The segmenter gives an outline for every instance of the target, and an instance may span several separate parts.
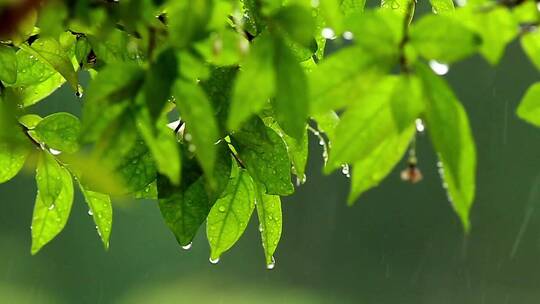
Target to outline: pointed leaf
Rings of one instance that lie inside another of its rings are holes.
[[[146,75],[144,87],[145,98],[147,107],[150,113],[151,118],[155,120],[160,116],[167,102],[172,96],[171,88],[177,76],[178,65],[175,51],[171,48],[169,48],[160,53],[156,60],[150,67]]]
[[[30,146],[24,142],[18,143],[16,142],[0,141],[0,183],[3,183],[13,178],[22,168],[30,152]]]
[[[426,121],[432,142],[441,162],[444,181],[448,187],[447,191],[453,207],[461,220],[465,231],[468,232],[470,228],[469,217],[469,212],[474,199],[475,189],[476,161],[476,149],[466,113],[463,107],[459,102],[444,79],[438,77],[426,66],[418,66],[417,71],[422,80],[427,101],[426,108]]]
[[[522,119],[540,128],[540,82],[538,82],[529,87],[529,88],[522,99],[519,106],[517,110],[517,115]]]
[[[234,168],[227,187],[223,194],[216,202],[210,211],[207,221],[207,235],[211,249],[211,253],[210,257],[213,261],[219,259],[222,254],[233,246],[241,236],[246,228],[252,213],[255,206],[255,191],[252,179],[246,171],[237,167],[232,167]]]
[[[73,201],[73,182],[70,174],[65,168],[61,168],[57,172],[58,181],[60,186],[60,192],[49,205],[43,202],[43,198],[48,198],[44,194],[45,189],[38,187],[38,194],[36,197],[32,221],[32,244],[31,253],[35,254],[45,245],[49,242],[61,232],[67,222],[71,209]],[[42,155],[49,155],[45,151]]]
[[[537,31],[530,32],[523,35],[521,39],[521,44],[523,49],[531,61],[536,67],[540,71],[540,30],[535,30]]]
[[[98,233],[104,245],[105,249],[109,249],[109,241],[112,228],[112,219],[113,213],[111,199],[109,195],[93,191],[87,190],[79,183],[80,188],[82,193],[89,208],[88,214],[92,216]]]
[[[352,205],[359,196],[364,192],[376,186],[388,175],[403,156],[415,132],[414,126],[411,126],[399,134],[392,135],[387,138],[378,146],[374,149],[365,157],[353,163],[353,167],[351,183],[351,191],[348,200],[349,205]]]
[[[266,189],[266,194],[285,195],[290,195],[294,190],[291,181],[290,161],[288,157],[286,145],[278,134],[270,128],[265,126],[263,122],[258,118],[254,118],[247,123],[242,129],[232,135],[232,141],[239,154],[240,158],[244,163],[248,171],[255,181],[264,185]]]
[[[62,191],[64,182],[62,173],[65,171],[53,156],[46,151],[43,151],[39,157],[36,172],[36,179],[38,191],[38,196],[40,196],[40,202],[46,206],[52,206]]]
[[[259,222],[259,229],[261,236],[262,243],[265,255],[266,264],[270,267],[274,262],[273,256],[281,236],[282,230],[282,218],[281,201],[279,196],[264,194],[264,187],[258,186],[256,189],[256,206]]]

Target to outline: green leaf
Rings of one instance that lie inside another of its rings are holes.
[[[236,243],[243,233],[248,223],[255,206],[255,191],[253,182],[248,173],[244,170],[234,166],[227,188],[211,209],[207,221],[207,236],[211,249],[210,258],[212,262],[217,262],[222,254],[229,249]]]
[[[416,0],[381,0],[381,8],[395,12],[401,16],[407,19],[410,24],[414,15],[415,8],[416,4]]]
[[[273,41],[270,36],[264,35],[254,40],[251,46],[250,53],[241,65],[241,69],[239,74],[235,81],[227,124],[229,130],[235,130],[252,115],[260,111],[273,95],[275,91],[275,73],[273,65],[274,48]]]
[[[125,100],[134,97],[142,83],[144,74],[141,68],[132,63],[117,63],[115,64],[110,64],[98,73],[96,78],[90,83],[83,108],[82,133],[86,141],[96,140],[111,122],[121,113],[125,110],[126,106]]]
[[[40,60],[40,61],[49,65],[64,77],[74,90],[78,90],[78,78],[70,57],[68,57],[66,51],[55,38],[40,38],[31,44],[33,45],[21,44],[21,49]]]
[[[169,31],[171,43],[178,48],[184,48],[194,41],[201,39],[204,35],[204,30],[211,17],[211,11],[212,1],[208,0],[191,1],[189,0],[180,0],[176,1],[171,1],[168,9],[169,21]]]
[[[451,63],[465,58],[476,52],[481,41],[478,36],[458,20],[449,16],[439,15],[428,15],[422,18],[411,27],[410,34],[410,42],[416,49],[418,53],[427,59],[433,59],[447,63]]]
[[[397,135],[402,130],[413,123],[423,109],[417,98],[406,98],[407,95],[420,89],[414,87],[419,84],[406,77],[388,76],[356,103],[347,109],[336,129],[335,137],[327,166],[324,171],[329,172],[343,164],[353,163],[369,156],[371,152],[382,144],[386,138]]]
[[[276,85],[276,93],[273,105],[277,120],[280,125],[287,134],[297,139],[301,138],[305,132],[306,121],[309,111],[309,94],[307,85],[307,78],[302,68],[284,43],[278,43],[276,48],[275,57]]]
[[[158,196],[159,206],[163,217],[168,227],[174,234],[178,242],[183,246],[188,246],[192,241],[198,229],[205,219],[211,207],[209,199],[205,189],[203,176],[201,176],[193,182],[188,184],[184,181],[181,187],[176,187],[169,182],[167,178],[161,178],[158,175]]]
[[[399,134],[394,134],[384,139],[375,149],[371,150],[367,156],[353,163],[353,167],[351,183],[351,191],[348,200],[349,205],[352,205],[361,194],[370,189],[378,185],[392,170],[402,157],[415,133],[415,126],[411,126]]]
[[[537,31],[530,32],[523,35],[521,39],[521,44],[523,49],[531,61],[536,67],[540,71],[540,30],[535,30]]]
[[[211,176],[216,157],[216,142],[219,138],[218,128],[213,109],[211,104],[201,87],[197,84],[182,80],[178,80],[175,84],[174,89],[174,94],[181,119],[186,123],[184,134],[184,138],[188,138],[188,133],[190,139],[189,143],[204,171]]]
[[[168,179],[163,176],[158,176],[157,184],[158,188],[158,198],[160,210],[167,225],[174,234],[178,242],[183,246],[189,246],[201,225],[207,217],[211,207],[226,188],[231,174],[231,157],[228,149],[225,143],[219,144],[218,157],[214,167],[213,178],[215,182],[215,186],[212,190],[207,186],[199,164],[185,155],[188,153],[183,153],[182,183],[178,186],[172,185]]]
[[[177,185],[180,183],[181,161],[178,143],[176,135],[173,130],[169,129],[167,125],[166,117],[162,116],[154,123],[153,123],[148,110],[144,105],[144,102],[139,94],[136,102],[138,107],[135,111],[137,128],[148,147],[155,161],[155,164],[158,172],[168,177],[173,184]]]
[[[59,112],[48,116],[41,120],[35,127],[30,134],[40,142],[44,143],[50,148],[68,153],[74,153],[79,149],[78,140],[80,133],[80,123],[78,118],[69,113],[63,112]]]
[[[110,64],[118,63],[127,61],[131,58],[130,49],[127,47],[129,42],[129,37],[127,32],[116,29],[111,29],[110,31],[101,35],[102,36],[87,35],[88,41],[97,58],[98,63],[104,62]]]
[[[313,116],[312,118],[316,121],[317,125],[317,130],[326,134],[326,135],[331,143],[334,139],[335,131],[339,123],[340,119],[336,112],[332,111],[328,111],[328,112]]]
[[[471,9],[460,11],[463,14],[461,20],[478,34],[482,40],[482,44],[480,48],[480,53],[485,57],[487,61],[493,65],[497,64],[503,55],[507,44],[511,42],[518,34],[519,27],[508,8],[502,7],[496,7],[485,12],[479,13]]]
[[[41,203],[47,206],[52,206],[62,191],[63,187],[63,182],[62,175],[66,169],[63,168],[53,156],[46,151],[40,153],[36,171],[36,183],[37,181],[38,194],[41,198]]]
[[[305,172],[308,156],[308,138],[307,129],[308,128],[304,127],[304,131],[302,137],[298,140],[285,134],[279,125],[275,122],[271,122],[266,124],[281,136],[285,143],[287,148],[288,155],[293,167],[292,169],[293,173],[298,177],[297,181],[301,183],[306,180]]]
[[[294,4],[285,6],[278,10],[272,18],[278,29],[287,35],[294,41],[304,46],[309,46],[312,42],[315,26],[315,22],[309,9],[297,4]]]
[[[241,129],[232,135],[232,143],[237,150],[241,159],[245,165],[248,171],[255,181],[264,185],[266,189],[266,194],[285,195],[290,195],[294,190],[291,181],[291,168],[286,146],[282,138],[274,131],[270,128],[265,126],[263,122],[258,118],[254,118]]]
[[[0,45],[0,80],[7,84],[12,84],[16,82],[17,76],[17,59],[15,51],[12,47],[7,46],[3,45]]]
[[[30,151],[29,145],[23,142],[20,143],[2,140],[0,143],[0,183],[3,183],[13,178],[22,168]]]
[[[434,148],[438,153],[443,176],[452,205],[462,222],[465,231],[468,232],[470,228],[469,217],[469,212],[474,199],[475,189],[476,161],[476,149],[466,113],[463,107],[459,102],[444,79],[438,77],[427,67],[423,65],[416,69],[423,83],[427,100],[426,109],[426,122]]]
[[[79,183],[80,188],[82,193],[89,208],[88,214],[92,216],[94,221],[96,225],[97,232],[101,239],[104,245],[105,249],[109,249],[109,242],[112,226],[112,220],[113,212],[111,200],[110,196],[106,194],[101,193],[88,190],[85,189],[82,184]]]
[[[264,187],[256,186],[256,206],[259,222],[259,229],[261,236],[267,268],[271,269],[275,266],[275,261],[273,256],[281,236],[282,230],[282,218],[281,201],[279,196],[264,194]]]
[[[19,122],[28,129],[34,129],[37,125],[42,119],[39,115],[33,114],[27,114],[20,117],[19,118]]]
[[[530,87],[525,94],[520,103],[517,110],[517,115],[522,119],[540,128],[540,82],[537,82]]]
[[[53,178],[57,180],[60,190],[53,200],[47,203],[43,199],[50,199],[51,190],[41,187],[38,178],[38,193],[36,196],[31,228],[32,232],[32,242],[31,253],[35,254],[45,245],[49,242],[61,232],[67,222],[71,209],[73,201],[73,183],[70,173],[64,168],[60,168],[54,172],[54,178],[51,170],[47,178]],[[41,159],[45,158],[57,163],[47,152],[43,152]]]
[[[171,48],[169,48],[160,53],[156,60],[150,67],[146,75],[144,89],[146,105],[150,113],[151,118],[155,120],[160,116],[166,104],[172,95],[171,90],[173,84],[177,76],[178,69],[178,65],[175,51]]]
[[[432,11],[436,14],[445,15],[452,14],[456,11],[455,10],[454,4],[452,0],[430,0],[430,3],[432,7]]]

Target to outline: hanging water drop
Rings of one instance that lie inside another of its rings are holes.
[[[49,151],[51,154],[57,156],[55,155],[60,155],[62,152],[61,151],[50,148],[49,147]]]
[[[348,178],[350,178],[350,169],[348,164],[343,164],[342,167],[342,173]]]
[[[323,38],[332,40],[336,38],[336,37],[335,33],[333,29],[328,27],[326,27],[322,29],[321,34]]]
[[[90,208],[87,213],[88,213],[89,216],[93,216],[93,212]]]
[[[422,133],[425,131],[425,126],[422,120],[423,119],[417,118],[415,121],[416,128],[417,132]]]
[[[263,228],[261,224],[259,224],[259,232],[263,233],[261,232],[263,232]]]
[[[323,140],[322,137],[319,141],[319,145],[324,146],[325,144],[324,138]]]
[[[270,263],[266,265],[267,270],[273,270],[275,267],[276,262],[274,257],[272,255],[271,261]]]
[[[180,247],[184,250],[190,250],[192,246],[192,242],[191,242],[187,244]]]
[[[220,259],[218,258],[212,259],[210,256],[209,261],[210,263],[214,265],[219,263]]]
[[[429,63],[430,68],[438,75],[443,75],[447,74],[449,70],[449,66],[447,64],[439,62],[435,60],[430,60]]]

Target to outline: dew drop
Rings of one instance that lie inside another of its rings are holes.
[[[447,74],[449,70],[449,66],[447,64],[439,62],[435,60],[430,60],[429,63],[430,68],[438,75],[443,75]]]
[[[75,93],[75,96],[78,98],[82,98],[83,96],[83,95],[82,91],[78,89]]]
[[[266,269],[269,270],[273,270],[275,267],[276,262],[274,257],[272,255],[271,261],[270,263],[266,265]]]
[[[91,209],[88,210],[88,215],[91,216],[93,216],[93,213]]]
[[[194,145],[189,145],[188,148],[189,152],[195,152],[196,150],[196,146]]]
[[[333,29],[328,27],[326,27],[322,29],[321,34],[323,37],[323,38],[332,40],[336,38],[336,37],[335,33]]]
[[[325,141],[321,138],[319,141],[319,145],[324,146],[325,145]]]
[[[259,226],[259,232],[263,233],[261,232],[263,232],[263,228],[261,224]]]
[[[184,139],[187,141],[191,141],[192,139],[192,135],[190,133],[186,133],[184,136]]]
[[[416,129],[419,133],[423,133],[425,130],[425,126],[422,120],[423,119],[417,118],[415,121]]]
[[[219,258],[212,259],[210,256],[209,261],[210,263],[214,265],[218,264],[220,260]]]
[[[225,212],[225,210],[226,210],[224,206],[221,206],[217,209],[221,212]]]
[[[190,250],[192,246],[192,242],[189,243],[189,244],[181,246],[182,249],[185,250]]]
[[[53,204],[49,206],[48,209],[49,210],[53,210],[55,207],[55,205]]]

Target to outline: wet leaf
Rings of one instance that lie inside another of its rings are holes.
[[[88,190],[85,189],[82,184],[79,183],[79,185],[89,209],[88,214],[92,216],[98,233],[106,250],[109,248],[109,241],[112,228],[112,220],[113,212],[111,200],[110,196],[106,194],[101,193]]]
[[[8,84],[12,84],[16,82],[17,76],[17,60],[16,53],[14,49],[8,46],[0,45],[0,80]]]
[[[273,256],[281,236],[282,230],[282,214],[280,197],[275,195],[268,195],[264,193],[264,187],[256,186],[256,206],[259,222],[259,228],[266,261],[267,267],[273,267],[274,260]]]
[[[42,119],[31,132],[31,135],[39,141],[45,144],[50,148],[68,153],[76,152],[79,148],[78,141],[80,134],[80,123],[77,117],[71,114],[63,112],[59,112],[50,115]]]
[[[535,30],[537,31],[530,32],[523,35],[521,39],[521,44],[523,49],[531,61],[536,67],[540,71],[540,30]]]
[[[519,106],[517,110],[517,115],[522,119],[540,128],[540,82],[538,82],[529,87],[529,88],[522,99]]]

